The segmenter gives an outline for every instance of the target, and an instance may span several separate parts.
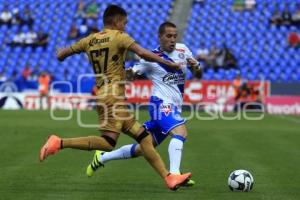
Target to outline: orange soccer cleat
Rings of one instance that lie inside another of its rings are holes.
[[[186,184],[186,182],[188,182],[190,177],[193,175],[189,172],[190,173],[186,173],[181,175],[173,174],[169,174],[169,175],[165,177],[165,181],[168,188],[172,190],[176,190],[180,187]]]
[[[59,151],[61,148],[61,138],[55,135],[51,135],[48,139],[47,141],[41,149],[40,152],[40,158],[39,158],[41,162],[46,159],[47,156],[52,155]]]

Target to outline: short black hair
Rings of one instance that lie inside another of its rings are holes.
[[[112,4],[108,6],[105,10],[103,16],[103,24],[106,25],[110,25],[112,24],[115,17],[118,16],[122,16],[127,17],[127,12],[121,7],[117,5]]]
[[[164,33],[166,28],[169,27],[177,28],[175,24],[171,22],[167,21],[163,23],[159,26],[159,32],[158,30],[159,35],[163,34]]]

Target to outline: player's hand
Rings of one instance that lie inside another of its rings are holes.
[[[189,65],[194,68],[195,67],[199,67],[199,65],[198,61],[192,58],[188,58],[186,59],[188,64]]]
[[[134,80],[134,79],[136,75],[132,69],[127,69],[126,72],[126,80],[130,81]]]
[[[199,65],[199,63],[197,62],[198,61],[192,58],[187,58],[187,62],[189,66],[190,64],[191,70],[192,72],[194,77],[198,79],[201,79],[203,74],[202,69]]]

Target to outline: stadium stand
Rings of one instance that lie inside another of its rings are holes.
[[[255,9],[241,11],[237,11],[232,8],[233,1],[229,0],[225,1],[221,0],[205,1],[205,3],[199,3],[195,2],[192,8],[183,40],[195,53],[203,42],[208,50],[214,45],[221,49],[223,43],[232,50],[238,62],[238,66],[242,76],[249,80],[258,80],[262,78],[276,82],[294,82],[300,80],[299,68],[300,60],[299,49],[289,47],[287,40],[289,33],[295,31],[299,31],[299,27],[293,26],[280,26],[270,25],[269,21],[275,11],[283,12],[286,8],[291,14],[300,9],[300,5],[297,5],[297,1],[290,0],[280,1],[282,0],[257,1]],[[209,80],[232,80],[236,73],[236,69],[225,70],[221,69],[216,72],[212,69],[208,69],[204,74],[204,79]]]
[[[22,12],[28,5],[34,18],[33,31],[41,31],[49,35],[48,47],[44,50],[41,46],[34,49],[30,47],[12,47],[4,44],[11,42],[13,38],[20,30],[26,33],[30,30],[28,26],[13,25],[9,27],[6,25],[0,25],[0,40],[1,44],[0,65],[0,72],[4,72],[5,77],[11,77],[17,71],[18,76],[16,77],[19,89],[29,87],[31,86],[19,79],[24,66],[39,67],[40,71],[46,71],[54,77],[54,80],[64,80],[65,69],[68,68],[70,81],[76,80],[78,75],[84,73],[92,73],[92,69],[87,61],[86,55],[79,55],[67,60],[66,62],[60,63],[55,58],[55,48],[68,45],[75,41],[68,38],[71,27],[73,23],[78,27],[82,24],[85,19],[75,16],[79,0],[59,0],[53,1],[35,0],[21,1],[8,1],[0,0],[0,14],[5,7],[12,11],[17,8]],[[173,0],[138,0],[134,1],[128,0],[117,0],[113,2],[122,6],[128,11],[129,17],[127,29],[128,33],[142,45],[151,49],[155,48],[158,44],[156,34],[158,29],[157,25],[168,19],[172,6]],[[108,0],[97,1],[99,12],[99,16],[103,15],[104,10],[111,1]],[[101,17],[95,22],[100,30],[103,26]],[[95,23],[90,20],[86,20],[89,25]],[[86,5],[94,1],[85,1]],[[38,84],[34,84],[34,89]],[[127,63],[129,66],[131,63]]]
[[[299,49],[290,47],[287,41],[288,35],[292,32],[299,32],[299,28],[295,26],[279,26],[271,25],[269,21],[275,11],[283,11],[287,8],[292,13],[297,11],[297,1],[289,0],[284,1],[278,0],[258,1],[254,9],[242,11],[232,10],[233,0],[213,0],[215,1],[194,2],[184,35],[183,41],[196,53],[202,42],[208,50],[214,45],[220,48],[224,44],[230,49],[237,60],[237,68],[232,69],[206,70],[203,77],[206,80],[233,80],[238,69],[242,76],[250,80],[255,80],[263,78],[276,82],[295,82],[300,80],[300,58]],[[25,66],[30,66],[32,70],[37,69],[48,72],[57,80],[75,81],[80,73],[92,73],[92,69],[87,61],[86,55],[78,55],[60,64],[55,58],[55,49],[73,43],[76,39],[70,39],[69,34],[72,26],[80,27],[84,22],[89,28],[95,25],[100,29],[103,27],[101,17],[96,20],[92,19],[85,19],[76,15],[79,0],[58,0],[54,1],[36,0],[18,1],[9,1],[0,0],[0,13],[6,8],[12,12],[17,9],[22,13],[26,7],[30,9],[33,19],[32,31],[37,32],[43,32],[49,36],[46,48],[41,46],[33,47],[14,47],[7,45],[19,31],[27,33],[32,29],[27,25],[0,25],[0,40],[1,44],[0,65],[0,76],[10,78],[16,75],[15,79],[20,90],[24,88],[37,88],[37,83],[26,83],[20,79],[21,73]],[[157,25],[169,18],[174,2],[173,0],[138,0],[134,1],[128,0],[115,0],[114,3],[122,6],[129,12],[129,19],[127,32],[143,46],[150,49],[154,48],[158,45],[157,38]],[[100,17],[104,10],[111,0],[96,0]],[[84,1],[86,6],[93,1]],[[128,61],[127,66],[134,64]]]

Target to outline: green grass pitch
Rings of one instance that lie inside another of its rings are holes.
[[[95,128],[84,128],[77,126],[76,113],[72,119],[65,121],[55,121],[51,119],[49,111],[0,111],[0,200],[19,200],[23,199],[34,200],[48,200],[61,199],[65,200],[88,199],[128,199],[132,200],[139,199],[180,200],[184,199],[195,200],[199,199],[206,200],[248,199],[259,200],[295,200],[300,199],[300,117],[284,116],[267,116],[261,121],[234,120],[229,121],[220,119],[209,121],[190,120],[188,124],[189,136],[184,148],[183,160],[181,167],[183,171],[191,171],[196,184],[193,188],[185,188],[174,192],[167,189],[161,179],[150,167],[143,158],[111,162],[96,173],[94,177],[88,178],[85,174],[85,170],[92,157],[93,153],[76,150],[63,150],[56,155],[48,158],[45,162],[39,163],[38,158],[39,150],[49,133],[56,133],[63,137],[73,137],[99,134]],[[230,172],[236,169],[247,169],[253,174],[255,182],[253,191],[247,193],[231,192],[227,185],[227,178]],[[95,122],[98,116],[93,112],[84,112],[81,117],[85,123]],[[159,151],[168,166],[167,141],[159,147]],[[117,147],[134,141],[126,136],[121,136]],[[68,113],[61,111],[57,111],[53,114],[66,117]],[[140,121],[147,120],[147,113],[143,112]]]

